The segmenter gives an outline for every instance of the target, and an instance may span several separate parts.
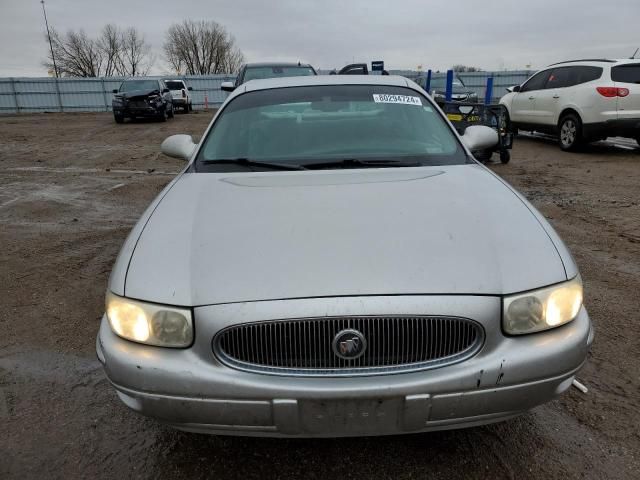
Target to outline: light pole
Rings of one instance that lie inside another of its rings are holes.
[[[44,0],[39,1],[42,5],[45,22],[46,27],[47,31],[47,35],[50,47],[55,76],[57,78],[59,77],[53,49],[48,24],[45,7],[45,3]]]

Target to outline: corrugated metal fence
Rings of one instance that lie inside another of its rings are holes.
[[[68,112],[111,111],[112,91],[118,88],[123,79],[116,77],[94,78],[48,78],[0,78],[0,113]],[[531,75],[531,71],[504,71],[502,72],[479,72],[458,74],[467,87],[477,93],[480,99],[484,98],[487,78],[491,75],[494,79],[493,102],[497,100],[506,93],[506,88],[523,82]],[[192,87],[193,105],[195,109],[202,109],[205,105],[205,99],[210,106],[216,106],[223,102],[227,94],[220,89],[220,84],[224,81],[233,81],[235,77],[226,75],[204,75],[199,76],[163,77],[168,78],[182,78],[188,86]],[[417,81],[424,86],[424,72],[400,71],[394,71],[390,73],[404,75]],[[446,73],[434,73],[433,78],[446,75]]]
[[[116,77],[107,77],[103,78],[0,78],[0,113],[66,112],[111,111],[112,91],[118,88],[123,79]],[[193,88],[192,93],[194,110],[204,108],[206,96],[207,103],[213,106],[221,104],[228,95],[220,89],[220,84],[225,81],[233,81],[235,77],[227,75],[210,75],[206,76],[174,76],[165,78],[182,78],[187,85]]]
[[[465,73],[457,74],[467,87],[477,93],[480,100],[484,99],[487,81],[488,77],[493,77],[493,89],[492,102],[496,102],[507,93],[506,89],[509,87],[522,84],[534,73],[533,71],[524,70],[520,71],[479,72]]]

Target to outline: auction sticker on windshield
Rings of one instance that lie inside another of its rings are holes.
[[[422,104],[420,97],[402,95],[388,94],[373,94],[373,98],[375,103],[387,103],[404,104],[421,106]]]

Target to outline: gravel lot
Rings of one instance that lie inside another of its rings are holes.
[[[516,478],[638,478],[640,467],[640,349],[637,331],[640,296],[640,148],[601,143],[579,154],[561,153],[550,139],[522,137],[516,143],[511,164],[490,166],[525,194],[550,220],[573,251],[585,281],[586,303],[596,327],[596,339],[588,364],[578,377],[590,389],[586,395],[573,388],[559,399],[507,423],[465,430],[393,437],[328,440],[283,440],[201,436],[174,431],[133,413],[120,404],[95,358],[95,342],[108,274],[125,236],[147,205],[183,164],[159,154],[159,142],[172,133],[202,134],[212,112],[178,116],[166,123],[141,122],[116,125],[110,114],[47,114],[0,117],[0,396],[0,478],[205,478]]]

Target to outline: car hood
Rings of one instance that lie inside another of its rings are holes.
[[[115,94],[115,97],[126,99],[130,99],[138,97],[147,97],[153,95],[159,95],[160,93],[158,89],[153,89],[149,90],[134,90]]]
[[[546,230],[518,195],[481,165],[437,167],[289,172],[185,173],[174,183],[152,213],[139,238],[128,267],[124,291],[127,297],[168,304],[193,306],[220,303],[276,299],[356,295],[439,294],[501,294],[522,291],[566,280],[564,265]]]

